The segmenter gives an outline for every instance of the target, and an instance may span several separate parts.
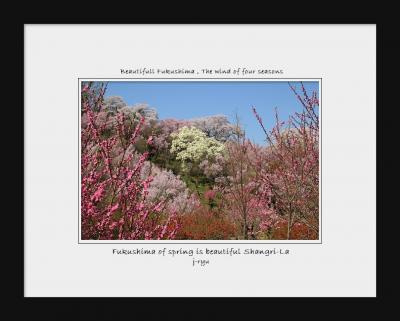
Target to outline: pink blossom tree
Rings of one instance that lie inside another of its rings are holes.
[[[163,205],[163,211],[174,212],[179,215],[183,215],[191,213],[200,206],[198,197],[188,189],[186,184],[181,179],[179,175],[175,175],[171,170],[161,169],[150,162],[146,161],[142,171],[142,178],[152,176],[153,180],[149,190],[147,201],[150,202],[157,203],[161,202]]]
[[[235,137],[235,132],[237,129],[234,124],[230,123],[226,115],[212,115],[193,119],[190,121],[191,125],[201,130],[209,137],[214,138],[219,141],[224,142]]]
[[[259,238],[259,233],[265,233],[268,228],[272,226],[275,222],[276,215],[271,200],[271,194],[269,189],[262,185],[256,179],[256,169],[253,162],[257,148],[246,137],[240,126],[238,117],[236,115],[236,125],[235,136],[229,141],[225,143],[226,151],[226,157],[224,165],[227,176],[218,178],[217,183],[217,189],[223,195],[224,201],[222,204],[222,208],[227,215],[239,226],[239,238],[244,239],[254,239]]]
[[[145,118],[141,117],[139,123],[133,126],[125,113],[117,111],[110,128],[110,123],[106,121],[99,121],[98,117],[102,115],[105,87],[96,88],[90,83],[84,85],[81,98],[82,116],[87,120],[81,131],[81,230],[83,239],[98,239],[102,240],[119,239],[173,239],[179,227],[176,213],[164,213],[160,210],[164,207],[162,202],[147,202],[152,177],[141,178],[141,170],[147,157],[147,153],[142,154],[139,159],[134,160],[132,147],[140,134]]]
[[[287,231],[287,239],[291,239],[291,229],[297,224],[303,224],[318,238],[319,226],[319,119],[318,110],[319,102],[316,91],[309,95],[301,82],[301,95],[290,83],[289,85],[303,108],[302,112],[298,112],[291,116],[287,124],[280,121],[276,112],[276,124],[272,130],[267,131],[258,112],[253,108],[254,113],[265,134],[268,145],[265,151],[256,153],[255,161],[256,175],[255,179],[266,193],[273,196],[273,204],[279,217],[285,220]]]

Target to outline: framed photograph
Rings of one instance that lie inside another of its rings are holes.
[[[79,79],[80,97],[79,117],[80,121],[79,222],[79,243],[139,243],[180,244],[217,244],[322,243],[320,203],[320,117],[320,91],[322,79],[249,78],[171,78],[148,79]],[[252,100],[252,105],[245,107],[247,98]]]
[[[25,209],[24,218],[24,296],[28,298],[94,298],[327,298],[377,298],[377,28],[376,24],[330,25],[46,25],[24,24]]]

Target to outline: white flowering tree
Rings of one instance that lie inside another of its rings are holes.
[[[172,142],[170,152],[176,155],[176,159],[182,162],[182,167],[184,171],[190,170],[193,165],[197,165],[201,162],[205,160],[211,161],[224,154],[225,150],[224,145],[213,138],[208,137],[204,132],[194,127],[183,126],[178,132],[171,134]]]

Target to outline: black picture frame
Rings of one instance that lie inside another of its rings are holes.
[[[383,222],[383,217],[390,215],[389,204],[385,202],[394,194],[384,187],[383,178],[384,172],[388,173],[394,169],[394,161],[383,157],[384,146],[388,146],[387,136],[383,138],[383,131],[394,129],[394,118],[384,112],[389,100],[387,92],[395,93],[395,82],[390,83],[386,78],[390,72],[385,73],[385,89],[384,87],[383,67],[391,67],[387,59],[395,56],[396,47],[384,33],[394,27],[373,19],[353,19],[349,16],[340,23],[365,23],[377,25],[377,105],[376,113],[377,125],[377,178],[377,294],[376,298],[249,298],[75,298],[24,298],[24,62],[24,23],[67,23],[66,17],[57,21],[42,14],[35,17],[24,18],[13,25],[16,31],[13,41],[17,40],[16,55],[10,56],[15,59],[10,71],[17,79],[12,89],[16,92],[13,101],[13,110],[16,121],[12,124],[13,139],[9,147],[12,154],[20,160],[13,177],[17,184],[12,185],[11,193],[18,196],[14,203],[12,236],[13,249],[9,251],[14,255],[11,273],[14,277],[10,289],[11,296],[16,308],[14,315],[20,317],[24,314],[30,315],[35,320],[58,319],[58,315],[70,320],[124,319],[129,315],[135,319],[136,313],[145,313],[147,319],[151,320],[156,318],[197,316],[226,318],[227,314],[233,313],[237,318],[262,317],[265,312],[268,318],[279,318],[283,320],[339,320],[343,319],[358,320],[365,320],[381,313],[394,311],[395,291],[391,274],[396,265],[389,266],[396,255],[393,246],[395,242],[395,224],[391,225]],[[274,18],[268,21],[263,17],[253,17],[249,21],[226,19],[222,23],[278,23]],[[193,23],[204,22],[199,13],[197,15],[174,20],[180,23]],[[144,23],[140,18],[125,18],[123,23]],[[170,19],[161,18],[156,21],[146,21],[146,23],[171,23]],[[190,307],[192,312],[185,316],[183,311],[177,314],[176,310]],[[281,23],[309,23],[295,18]],[[85,23],[101,23],[93,17],[85,20]],[[221,22],[221,19],[212,18],[207,23]],[[323,19],[315,19],[311,23],[321,23]],[[83,22],[83,18],[73,23]],[[385,51],[385,62],[382,58]],[[324,22],[334,22],[328,19]]]

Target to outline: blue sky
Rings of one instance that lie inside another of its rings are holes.
[[[287,82],[257,81],[208,81],[204,82],[194,81],[132,81],[126,82],[110,81],[107,88],[106,97],[113,96],[121,96],[128,105],[133,105],[137,103],[146,103],[151,107],[156,108],[160,119],[172,118],[187,119],[218,114],[225,114],[233,122],[235,113],[237,113],[249,139],[259,144],[265,144],[265,137],[250,108],[254,106],[263,119],[265,125],[269,130],[274,124],[274,108],[277,107],[280,119],[285,120],[296,111],[301,111],[302,107],[291,90]],[[320,90],[317,81],[303,82],[308,92]],[[296,88],[300,90],[300,82],[291,82]]]

